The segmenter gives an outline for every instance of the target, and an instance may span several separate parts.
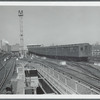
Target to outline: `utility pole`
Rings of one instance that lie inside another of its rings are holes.
[[[24,55],[24,45],[23,32],[23,10],[19,10],[18,13],[19,18],[20,30],[20,52],[22,58]]]

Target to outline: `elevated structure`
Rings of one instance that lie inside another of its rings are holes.
[[[18,13],[20,26],[20,53],[22,57],[24,54],[24,45],[23,32],[23,10],[19,10]]]

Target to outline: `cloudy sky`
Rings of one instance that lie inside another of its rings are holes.
[[[42,44],[47,45],[56,44],[54,45],[61,44],[59,45],[63,44],[86,43],[86,42],[91,44],[97,42],[97,41],[100,42],[100,7],[85,7],[75,6],[77,7],[71,6],[20,6],[0,6],[0,40],[3,39],[7,40],[10,44],[20,43],[19,42],[19,33],[20,35],[19,23],[18,10],[23,10],[24,12],[23,23],[24,43],[25,45],[30,44]]]

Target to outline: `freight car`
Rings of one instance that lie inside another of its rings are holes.
[[[49,46],[44,46],[46,47],[39,45],[29,45],[27,46],[29,53],[31,53],[35,54],[39,56],[44,56],[50,58],[61,59],[65,60],[78,61],[88,61],[88,60],[92,53],[91,49],[92,51],[92,49],[91,45],[88,43],[83,43],[79,44],[75,44],[65,45]]]

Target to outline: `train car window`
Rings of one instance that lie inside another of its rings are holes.
[[[83,47],[79,48],[82,50],[80,51],[83,51]]]
[[[85,46],[85,50],[87,50],[87,46]]]
[[[73,48],[71,46],[70,48],[70,52],[73,52]]]

